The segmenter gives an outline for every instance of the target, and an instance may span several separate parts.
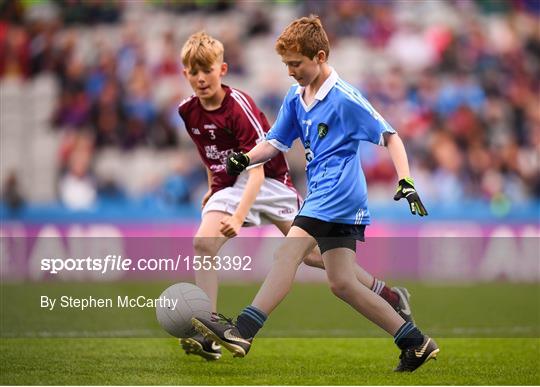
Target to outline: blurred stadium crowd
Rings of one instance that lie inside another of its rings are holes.
[[[226,1],[7,1],[0,6],[0,85],[2,92],[2,201],[14,209],[26,203],[60,200],[70,208],[85,209],[102,199],[137,200],[159,206],[196,205],[206,187],[205,171],[175,111],[179,102],[192,93],[182,77],[179,53],[184,40],[192,33],[204,28],[224,42],[230,73],[224,82],[252,94],[272,123],[289,83],[272,45],[279,31],[295,17],[312,13],[319,14],[331,38],[330,62],[345,80],[356,85],[404,139],[418,186],[428,202],[458,204],[467,200],[508,203],[539,201],[540,197],[540,2],[536,0],[499,1],[495,0],[416,1],[356,0],[276,2]],[[388,201],[396,184],[395,172],[386,152],[367,145],[362,156],[372,201]],[[290,158],[294,179],[302,188],[304,170],[301,154]],[[38,182],[55,188],[41,191],[34,186]],[[19,117],[27,115],[42,117],[33,121]],[[39,157],[24,154],[39,148]],[[22,139],[20,131],[32,133]]]

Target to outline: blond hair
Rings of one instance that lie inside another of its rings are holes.
[[[329,40],[320,20],[317,15],[311,15],[308,17],[304,17],[295,20],[287,26],[278,38],[276,42],[275,48],[278,54],[281,55],[288,51],[295,51],[311,59],[313,59],[318,52],[322,50],[326,53],[327,58],[329,54]]]
[[[210,36],[203,31],[201,31],[190,36],[184,45],[181,51],[181,57],[182,63],[185,67],[194,68],[198,67],[200,68],[207,69],[211,67],[211,65],[217,62],[223,62],[224,48],[222,43],[218,40]]]

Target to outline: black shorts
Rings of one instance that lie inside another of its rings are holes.
[[[302,229],[312,236],[317,242],[322,253],[335,248],[347,248],[356,252],[356,241],[365,241],[364,233],[366,225],[354,225],[339,223],[327,222],[315,218],[303,216],[296,216],[293,222],[293,226],[296,226]]]

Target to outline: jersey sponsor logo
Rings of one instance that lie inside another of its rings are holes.
[[[325,137],[328,133],[329,128],[327,124],[323,123],[319,123],[317,128],[318,130],[318,137],[321,139]]]
[[[313,160],[314,156],[310,146],[311,146],[309,138],[310,138],[309,134],[311,125],[313,123],[311,119],[307,119],[309,120],[302,120],[302,124],[306,125],[305,138],[304,146],[305,150],[305,155],[307,163],[311,162]],[[307,164],[306,166],[306,171],[307,169]]]
[[[311,162],[313,160],[314,156],[313,152],[310,147],[310,141],[308,140],[306,140],[304,144],[305,151],[305,155],[307,163]],[[307,169],[307,164],[306,166],[306,171]]]
[[[216,173],[221,172],[226,170],[226,166],[223,164],[214,164],[209,167],[212,172]]]
[[[306,138],[308,137],[309,133],[310,126],[312,125],[312,120],[310,119],[306,119],[308,120],[302,120],[302,124],[305,124],[306,126]]]
[[[226,160],[229,155],[233,153],[233,148],[222,151],[218,150],[216,145],[206,145],[204,148],[207,159],[214,160],[219,160],[221,164],[225,164]]]
[[[279,215],[285,215],[293,213],[297,212],[296,211],[296,210],[292,208],[287,208],[279,210]]]
[[[205,124],[204,127],[204,129],[217,129],[217,126],[214,124]]]
[[[192,133],[196,135],[200,135],[201,133],[199,129],[197,128],[191,128]]]

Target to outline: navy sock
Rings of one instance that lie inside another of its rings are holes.
[[[243,337],[249,339],[253,338],[262,327],[267,318],[266,314],[254,306],[250,305],[244,309],[238,317],[236,324],[240,334]]]
[[[394,337],[394,341],[399,348],[403,350],[411,347],[421,345],[424,339],[424,337],[420,330],[411,322],[405,322],[399,329],[396,333]]]

